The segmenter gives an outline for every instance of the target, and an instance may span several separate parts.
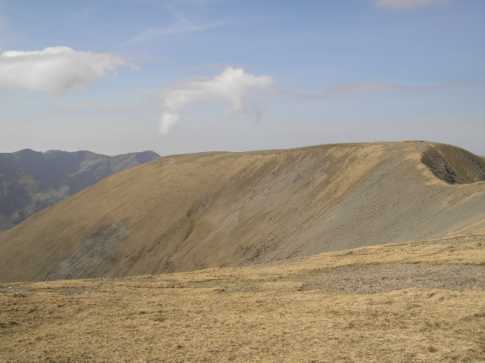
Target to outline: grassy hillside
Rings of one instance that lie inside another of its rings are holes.
[[[141,276],[116,280],[101,279],[9,284],[0,284],[0,361],[29,361],[43,362],[92,361],[143,362],[148,361],[251,362],[337,362],[482,362],[485,358],[485,235],[469,235],[438,240],[372,247],[341,251],[274,264],[239,268],[220,268],[183,273]]]
[[[144,152],[121,155],[112,157],[93,153],[88,151],[68,152],[53,150],[44,153],[26,149],[13,153],[0,153],[0,230],[9,228],[21,222],[34,213],[47,207],[97,182],[101,179],[116,172],[153,160],[159,157],[155,152]]]
[[[325,145],[301,149],[238,153],[211,153],[165,157],[157,161],[119,173],[34,216],[0,236],[0,281],[35,280],[105,276],[110,277],[197,269],[214,266],[231,266],[266,262],[335,250],[382,243],[445,237],[454,234],[485,232],[485,187],[483,162],[476,156],[454,147],[423,142]]]

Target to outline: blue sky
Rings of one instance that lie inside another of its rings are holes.
[[[408,139],[426,139],[456,144],[485,156],[485,1],[479,0],[224,1],[220,0],[56,1],[0,0],[0,51],[30,52],[0,60],[0,141],[4,152],[28,147],[36,149],[89,149],[110,154],[150,148],[164,154],[210,150],[239,150],[290,147],[324,143]],[[164,118],[170,119],[170,127],[161,126]],[[55,52],[44,50],[62,46]],[[39,66],[48,61],[53,66]]]

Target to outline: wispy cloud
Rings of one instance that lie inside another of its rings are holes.
[[[7,21],[5,17],[1,15],[0,16],[0,32],[1,32],[6,29]]]
[[[28,51],[0,51],[0,88],[45,91],[53,93],[62,93],[69,89],[86,85],[113,72],[120,67],[126,64],[124,60],[112,54],[81,51],[77,51],[68,47],[50,47],[42,50]]]
[[[440,83],[420,84],[407,84],[396,82],[357,82],[330,86],[319,91],[309,91],[287,90],[275,87],[274,81],[271,77],[263,75],[259,76],[248,73],[243,69],[239,68],[228,67],[221,73],[213,78],[188,82],[167,90],[162,95],[162,113],[160,121],[160,132],[167,135],[175,125],[183,119],[184,110],[200,102],[209,102],[213,105],[228,105],[235,113],[233,117],[239,114],[248,114],[255,117],[258,108],[264,107],[264,103],[282,97],[292,102],[300,100],[319,101],[350,97],[357,95],[377,95],[393,93],[400,93],[408,95],[429,94],[463,88],[485,87],[485,81],[453,81]],[[254,105],[249,101],[256,99],[258,103],[254,113]]]
[[[1,13],[0,15],[0,52],[2,46],[5,46],[6,41],[10,36],[8,28],[8,19],[4,16]]]
[[[157,40],[158,39],[165,36],[194,33],[198,33],[205,32],[225,26],[230,22],[223,21],[204,22],[200,23],[190,20],[184,16],[177,15],[174,22],[167,26],[147,28],[136,34],[127,41],[126,40],[125,45],[136,45]]]
[[[482,83],[478,82],[451,82],[427,84],[416,85],[387,82],[364,82],[360,83],[353,83],[340,85],[330,88],[323,92],[323,94],[328,96],[337,95],[343,95],[357,93],[374,93],[397,92],[408,92],[413,93],[437,91],[460,87],[465,87],[474,86]]]
[[[293,96],[302,98],[313,99],[320,99],[337,97],[342,96],[350,96],[356,94],[369,94],[392,93],[409,93],[413,94],[422,93],[436,92],[462,88],[485,87],[485,81],[477,80],[479,81],[456,81],[439,83],[423,84],[418,85],[388,82],[359,82],[335,85],[320,91],[306,91],[278,90],[281,95]]]
[[[160,122],[160,132],[166,135],[181,118],[180,113],[184,108],[193,103],[203,101],[214,101],[219,103],[228,104],[234,111],[240,113],[246,111],[248,98],[251,94],[258,93],[258,91],[267,90],[272,87],[273,81],[271,77],[263,75],[259,76],[253,75],[240,68],[227,67],[222,73],[211,79],[192,81],[167,91],[162,96],[162,114]]]
[[[445,3],[448,0],[375,0],[375,2],[378,7],[394,9],[410,9],[422,7],[426,7]]]

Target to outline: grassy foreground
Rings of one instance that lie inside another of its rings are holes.
[[[354,249],[268,265],[216,269],[109,280],[100,279],[26,283],[0,284],[0,362],[52,361],[57,362],[99,361],[140,362],[224,361],[247,362],[251,361],[300,362],[370,361],[383,362],[448,361],[474,362],[485,361],[485,235],[467,235],[440,240]]]

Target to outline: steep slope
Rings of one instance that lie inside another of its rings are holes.
[[[392,242],[443,237],[454,233],[485,232],[485,184],[481,176],[481,163],[474,173],[460,166],[466,152],[458,148],[422,142],[329,145],[298,149],[242,153],[212,153],[166,157],[154,162],[119,173],[34,216],[0,236],[0,279],[6,281],[128,275],[197,269],[209,266],[240,265],[315,254],[326,251]],[[454,167],[455,184],[433,169],[433,164],[441,165],[441,158]],[[427,155],[445,148],[439,159],[433,156],[429,162]]]
[[[150,151],[121,155],[112,157],[96,154],[88,151],[68,152],[53,150],[43,153],[26,149],[13,153],[0,153],[0,230],[9,228],[19,223],[35,212],[45,208],[95,183],[101,179],[116,172],[153,160],[159,157],[156,153]]]
[[[465,150],[447,145],[440,144],[431,147],[423,153],[422,162],[428,166],[435,176],[449,183],[453,184],[457,183],[462,184],[471,183],[485,180],[485,159],[477,156]]]

